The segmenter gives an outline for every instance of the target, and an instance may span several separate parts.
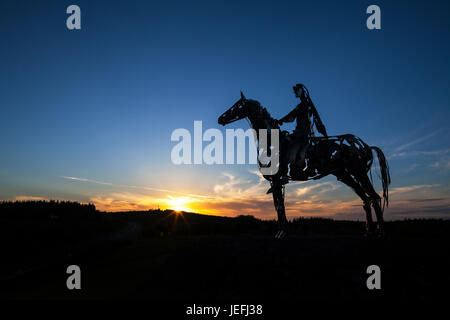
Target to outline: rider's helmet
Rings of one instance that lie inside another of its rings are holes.
[[[303,100],[309,96],[309,93],[307,89],[303,84],[299,83],[294,86],[293,87],[294,92],[296,96],[302,100]]]

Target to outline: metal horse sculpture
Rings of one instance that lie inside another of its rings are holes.
[[[336,176],[338,180],[350,187],[363,200],[363,207],[366,213],[366,231],[368,235],[383,235],[383,215],[384,207],[388,205],[388,187],[390,183],[390,177],[388,165],[382,150],[374,146],[369,146],[359,138],[351,134],[344,135],[312,138],[306,153],[309,174],[301,178],[291,172],[289,180],[300,181],[316,180],[331,174]],[[259,129],[266,129],[268,141],[270,141],[271,129],[280,129],[277,120],[271,117],[267,110],[256,100],[246,99],[241,91],[241,98],[228,110],[217,119],[222,126],[247,117],[256,133],[256,139],[259,140]],[[274,175],[264,175],[264,178],[270,182],[274,203],[278,216],[279,230],[275,238],[282,238],[286,236],[288,231],[288,224],[285,213],[284,198],[284,185],[280,179],[280,171]],[[373,163],[372,149],[376,153],[379,160],[383,193],[383,204],[380,196],[375,190],[368,174]],[[286,131],[282,131],[280,135],[280,158],[287,155],[290,147],[297,142],[292,139]],[[377,222],[376,230],[371,213],[371,205],[375,211]],[[295,167],[294,163],[289,163],[291,168]],[[257,142],[258,153],[259,155],[259,146]],[[259,160],[257,164],[261,167]]]

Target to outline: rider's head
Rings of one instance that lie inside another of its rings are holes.
[[[305,86],[304,85],[299,83],[294,86],[293,87],[294,92],[296,96],[297,97],[301,99],[302,101],[307,98],[308,92]]]

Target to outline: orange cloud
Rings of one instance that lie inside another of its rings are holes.
[[[276,213],[273,203],[272,195],[266,193],[269,185],[257,170],[250,172],[257,176],[257,180],[239,178],[229,173],[224,173],[219,180],[220,182],[213,186],[211,194],[207,196],[184,195],[170,192],[158,197],[147,194],[125,192],[93,197],[89,199],[102,211],[115,211],[146,210],[158,208],[179,210],[226,216],[251,215],[265,219],[276,219]],[[286,188],[286,213],[288,218],[303,216],[328,217],[344,219],[354,219],[365,220],[365,214],[362,207],[362,202],[349,188],[338,182],[324,179],[324,181],[291,183]],[[412,217],[443,217],[450,216],[450,202],[448,189],[438,185],[410,185],[391,189],[390,205],[385,212],[385,220]]]
[[[33,196],[15,196],[13,200],[19,201],[36,200],[49,200],[45,198],[44,197],[34,196]]]

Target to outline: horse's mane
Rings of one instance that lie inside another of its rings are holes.
[[[247,99],[247,101],[254,105],[254,106],[259,109],[257,111],[262,118],[264,118],[268,119],[271,123],[273,125],[275,125],[275,119],[271,117],[270,113],[268,112],[266,108],[261,105],[259,101],[250,99]]]

